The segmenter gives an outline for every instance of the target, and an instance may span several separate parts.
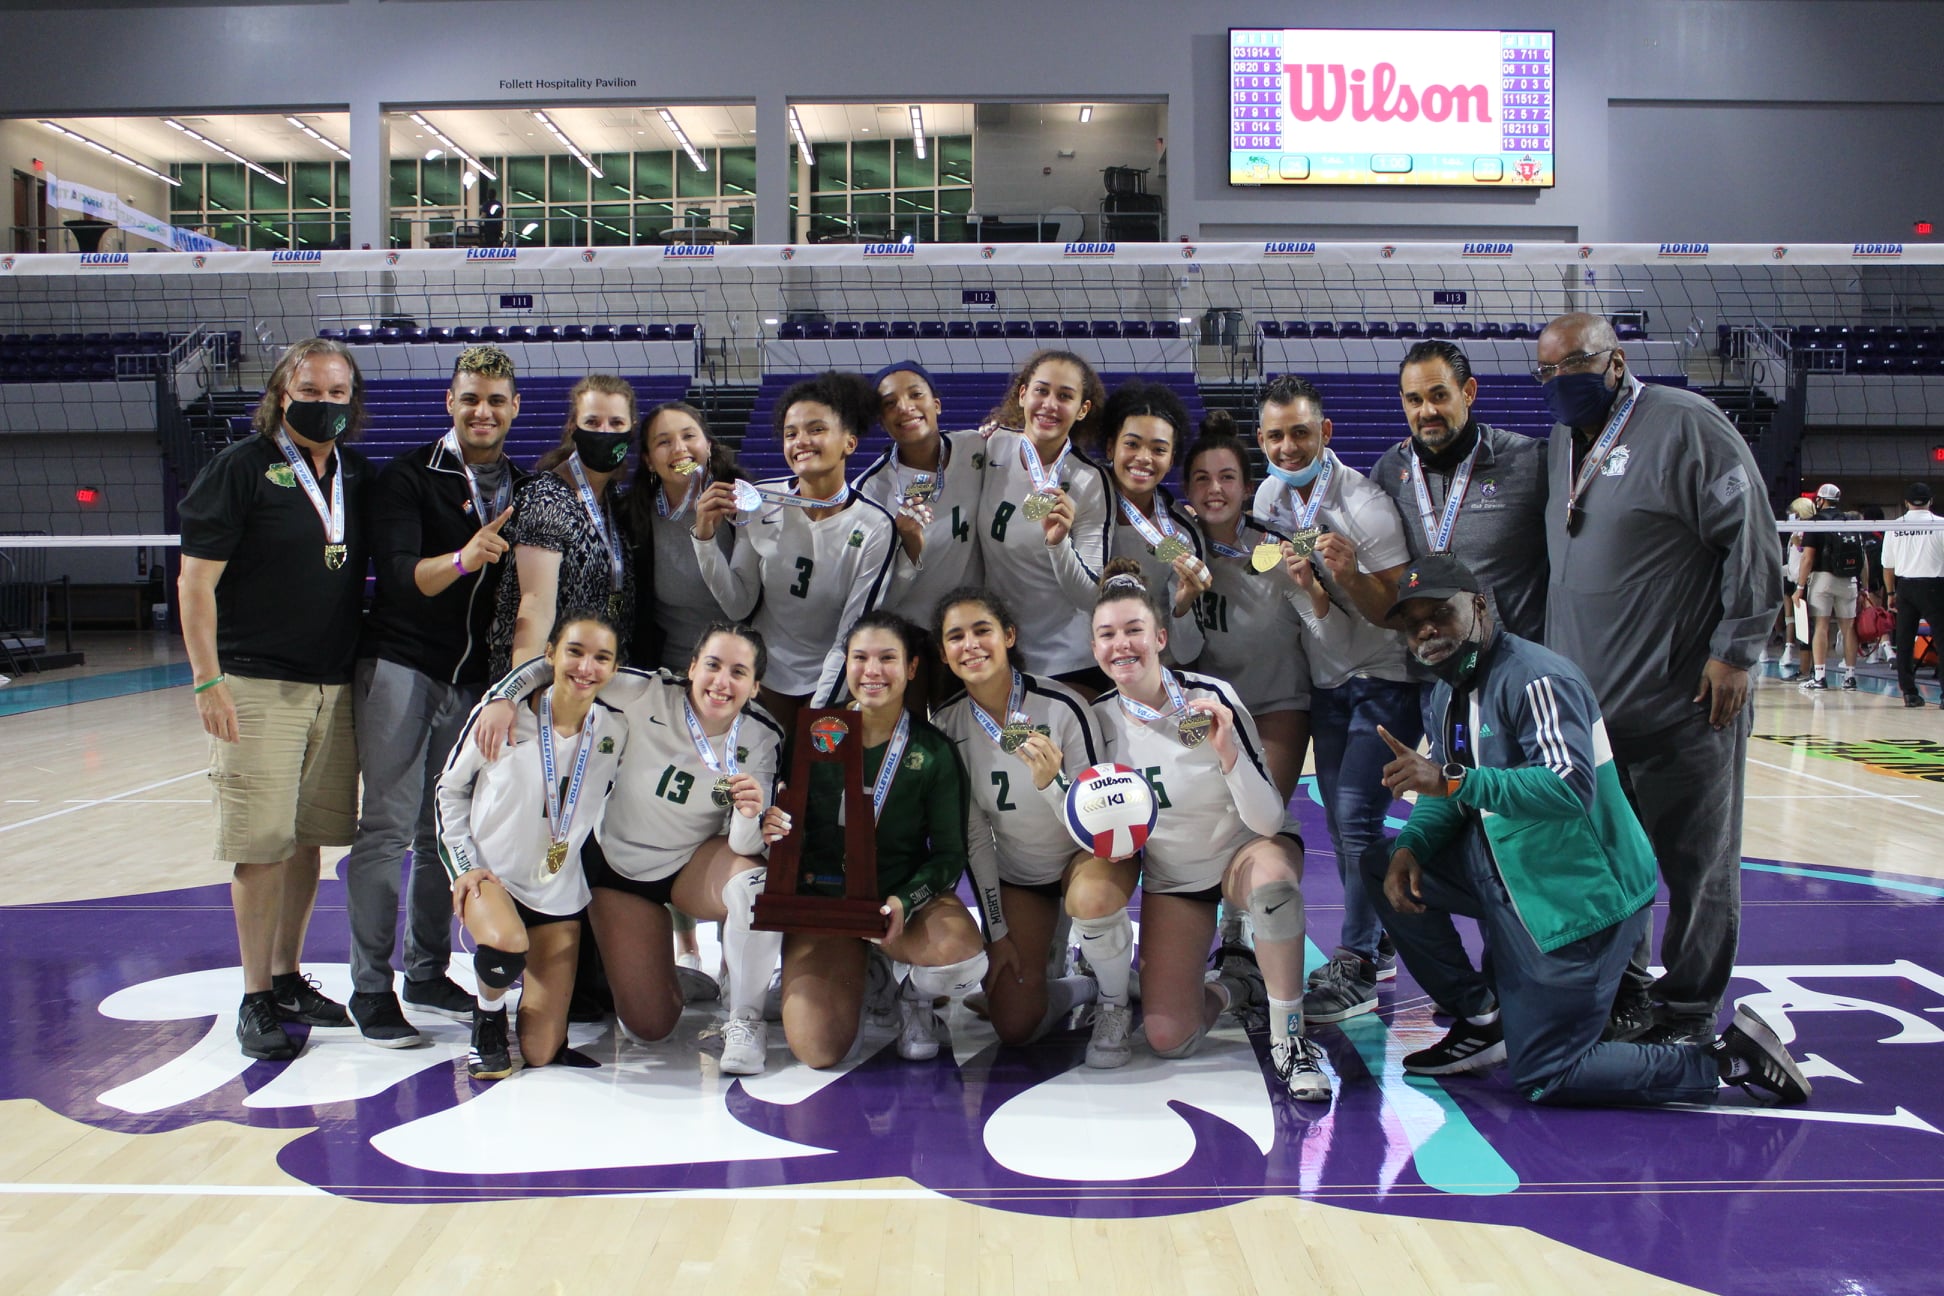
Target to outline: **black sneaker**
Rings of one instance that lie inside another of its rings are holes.
[[[1655,1027],[1655,1017],[1652,1003],[1643,995],[1623,993],[1617,996],[1602,1034],[1602,1041],[1621,1043],[1636,1041]]]
[[[1903,705],[1907,708],[1922,708],[1925,704],[1924,700],[1920,694],[1912,693],[1903,694]]]
[[[508,1020],[506,1009],[502,1008],[490,1012],[480,1008],[474,1010],[471,1043],[467,1064],[469,1076],[477,1080],[498,1080],[509,1076],[513,1069],[507,1034]]]
[[[405,1005],[456,1021],[472,1022],[477,1001],[448,977],[442,976],[425,980],[406,979],[402,997]]]
[[[272,982],[275,1010],[279,1019],[317,1027],[344,1027],[352,1024],[343,1005],[324,996],[319,990],[316,979],[299,971],[274,975]]]
[[[1476,1025],[1461,1017],[1437,1044],[1404,1056],[1401,1062],[1406,1073],[1421,1075],[1448,1075],[1487,1069],[1503,1063],[1507,1056],[1501,1019],[1486,1025]]]
[[[1841,687],[1844,690],[1854,691],[1858,689],[1857,676],[1852,672],[1846,672],[1843,677]]]
[[[260,1060],[289,1061],[299,1054],[299,1045],[284,1030],[279,1020],[279,1012],[271,991],[245,995],[240,1006],[236,1032],[243,1055]]]
[[[1724,1081],[1742,1086],[1758,1098],[1764,1098],[1777,1105],[1792,1105],[1807,1102],[1813,1089],[1772,1028],[1753,1009],[1738,1004],[1732,1023],[1712,1047]]]
[[[348,1006],[351,1017],[366,1041],[381,1048],[405,1048],[420,1044],[422,1036],[404,1018],[396,996],[390,991],[371,993],[356,992],[351,996]]]
[[[1376,981],[1392,980],[1396,977],[1398,960],[1394,942],[1386,931],[1380,934],[1376,956],[1373,962],[1376,972]]]
[[[1710,1046],[1716,1038],[1712,1020],[1704,1018],[1671,1018],[1658,1021],[1653,1028],[1641,1035],[1636,1042],[1644,1044],[1673,1045],[1693,1045]]]

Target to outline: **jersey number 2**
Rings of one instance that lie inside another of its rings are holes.
[[[998,789],[996,808],[1001,811],[1011,811],[1017,809],[1016,805],[1009,800],[1009,778],[1007,772],[996,770],[991,772],[990,778],[992,782]]]

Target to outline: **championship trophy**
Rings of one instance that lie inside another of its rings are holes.
[[[770,845],[766,888],[755,904],[752,925],[757,930],[871,938],[883,937],[887,926],[877,885],[875,817],[871,798],[864,786],[861,717],[842,708],[799,711],[791,771],[777,805],[792,818],[792,831]],[[798,887],[815,881],[802,865],[812,764],[838,764],[842,775],[845,892],[841,897],[801,894]]]

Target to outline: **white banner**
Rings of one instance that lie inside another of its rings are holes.
[[[59,210],[76,212],[106,222],[123,230],[180,252],[228,252],[236,250],[232,246],[191,231],[176,227],[124,202],[115,194],[72,181],[63,181],[50,172],[46,181],[49,206]],[[59,257],[79,254],[44,254]]]

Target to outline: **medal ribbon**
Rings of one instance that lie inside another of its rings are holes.
[[[967,697],[975,720],[989,739],[1003,751],[1002,725],[994,720],[968,692]],[[1024,695],[1024,681],[1020,671],[1013,669],[1011,689],[1007,705],[1006,719],[1009,723],[1013,716],[1020,713]]]
[[[511,502],[513,473],[504,471],[500,483],[489,505],[482,495],[472,467],[464,458],[457,431],[448,429],[443,442],[444,448],[460,465],[467,482],[469,494],[475,510],[477,524],[482,527],[501,514]]]
[[[897,726],[885,751],[872,793],[874,821],[881,820],[882,812],[895,774],[910,737],[910,712],[901,711]]]
[[[1475,443],[1472,450],[1451,475],[1447,498],[1440,519],[1433,524],[1434,509],[1429,493],[1426,469],[1415,453],[1408,454],[1412,482],[1415,489],[1421,524],[1431,554],[1450,553],[1450,542],[1457,518],[1465,497],[1483,439],[1482,434]]]
[[[681,502],[671,514],[669,509],[665,487],[658,480],[656,488],[656,507],[659,516],[665,519],[678,520],[688,512],[701,492],[705,490],[711,479],[706,468],[701,468],[688,476],[687,489]]]
[[[719,776],[734,776],[739,773],[736,752],[738,734],[746,714],[740,710],[728,731],[724,756],[719,761],[686,695],[683,700],[685,719],[690,736],[705,766]]]
[[[550,841],[563,846],[569,838],[598,724],[598,709],[591,706],[578,736],[579,747],[571,780],[563,803],[557,781],[551,692],[550,688],[541,698],[539,744],[545,784],[547,818]]]
[[[817,499],[800,495],[798,483],[785,490],[761,487],[747,481],[739,481],[735,487],[738,512],[752,513],[761,509],[765,503],[802,509],[831,508],[841,506],[849,497],[851,489],[847,482],[841,483],[838,491],[827,499]]]
[[[1309,530],[1315,526],[1314,520],[1333,480],[1338,463],[1334,453],[1324,448],[1324,465],[1314,482],[1307,502],[1298,502],[1295,507],[1296,530]]]
[[[1578,501],[1621,437],[1642,389],[1642,384],[1628,372],[1629,390],[1627,396],[1613,410],[1601,435],[1587,454],[1570,490],[1567,505],[1569,517],[1578,507]]]
[[[604,503],[597,499],[584,473],[577,451],[568,458],[567,463],[576,485],[584,509],[608,552],[612,589],[618,592],[625,586],[625,556],[618,530],[612,526]]]
[[[1164,713],[1142,703],[1123,692],[1119,694],[1119,701],[1125,711],[1143,724],[1151,723],[1167,716],[1180,717],[1187,712],[1187,701],[1172,673],[1164,668],[1162,677],[1170,708],[1170,712]]]
[[[1036,493],[1047,493],[1059,489],[1060,474],[1066,459],[1074,447],[1070,438],[1050,466],[1042,466],[1038,452],[1030,437],[1022,433],[1020,447],[1022,460],[1032,479]]]
[[[1156,524],[1150,523],[1123,494],[1118,500],[1122,514],[1152,550],[1158,550],[1165,536],[1171,538],[1180,536],[1181,532],[1168,515],[1166,508],[1160,504],[1160,496],[1156,495]]]
[[[306,457],[299,453],[283,429],[279,427],[274,436],[276,444],[324,525],[329,546],[338,546],[344,544],[345,526],[345,510],[343,494],[344,465],[340,462],[333,478],[332,494],[328,504]]]

